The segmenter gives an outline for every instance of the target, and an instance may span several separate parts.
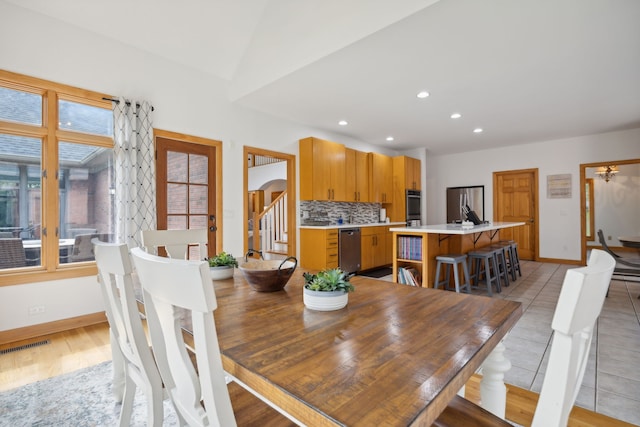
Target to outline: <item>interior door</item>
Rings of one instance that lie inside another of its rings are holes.
[[[156,131],[157,201],[157,229],[194,229],[205,228],[209,230],[208,252],[207,257],[213,256],[221,250],[221,225],[220,221],[221,205],[218,194],[221,194],[219,174],[221,157],[221,142]],[[195,252],[189,257],[196,256]]]
[[[524,226],[505,229],[500,231],[500,239],[511,239],[517,241],[519,257],[525,260],[536,260],[538,256],[538,245],[537,241],[538,231],[537,223],[538,215],[537,208],[538,204],[537,169],[502,172],[493,173],[494,205],[494,222],[525,222]]]

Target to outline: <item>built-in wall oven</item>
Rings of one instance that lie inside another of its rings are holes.
[[[406,190],[406,221],[408,226],[415,225],[420,225],[421,215],[421,192],[417,190]]]

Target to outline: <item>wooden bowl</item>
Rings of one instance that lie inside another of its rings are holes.
[[[238,267],[243,273],[245,278],[252,288],[259,292],[273,292],[281,290],[285,287],[288,281],[297,267],[297,259],[294,257],[289,257],[284,260],[260,260],[254,259],[243,263]]]

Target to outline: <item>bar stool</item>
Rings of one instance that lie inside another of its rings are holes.
[[[495,281],[496,290],[499,294],[501,291],[501,287],[499,278],[497,273],[499,269],[496,256],[495,251],[487,248],[480,248],[468,253],[468,269],[470,272],[471,278],[477,289],[482,277],[484,274],[484,282],[486,283],[488,295],[492,297],[492,286]]]
[[[509,255],[509,266],[513,279],[516,280],[516,270],[520,277],[522,276],[519,259],[518,250],[518,245],[516,241],[512,240],[508,240],[506,241],[500,241],[500,243],[505,243],[510,245],[510,249],[508,253]]]
[[[467,262],[467,255],[463,254],[449,254],[445,255],[440,255],[435,258],[437,261],[434,283],[434,288],[437,289],[442,285],[444,285],[446,290],[451,290],[449,285],[450,273],[450,268],[453,268],[455,288],[456,292],[460,293],[461,289],[464,289],[466,293],[470,293],[470,277]],[[439,281],[441,265],[445,265],[445,280]],[[464,278],[464,283],[460,284],[459,275],[459,266],[462,266]]]
[[[507,262],[507,254],[510,250],[510,244],[497,243],[489,246],[488,248],[495,251],[496,259],[498,267],[497,273],[499,280],[503,281],[504,286],[507,287],[509,286],[509,274],[510,276],[509,266]]]

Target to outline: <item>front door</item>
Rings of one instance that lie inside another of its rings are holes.
[[[205,256],[210,257],[219,252],[221,244],[220,234],[221,228],[220,215],[222,211],[217,194],[221,194],[219,174],[221,155],[221,142],[155,130],[157,178],[157,226],[158,230],[171,229],[196,229],[205,228],[209,230],[208,252]]]
[[[494,172],[493,176],[494,198],[494,222],[525,222],[524,226],[500,230],[500,239],[515,240],[518,244],[518,251],[520,259],[529,260],[537,260],[537,238],[538,234],[537,221],[538,192],[537,187],[537,169],[502,172]]]

